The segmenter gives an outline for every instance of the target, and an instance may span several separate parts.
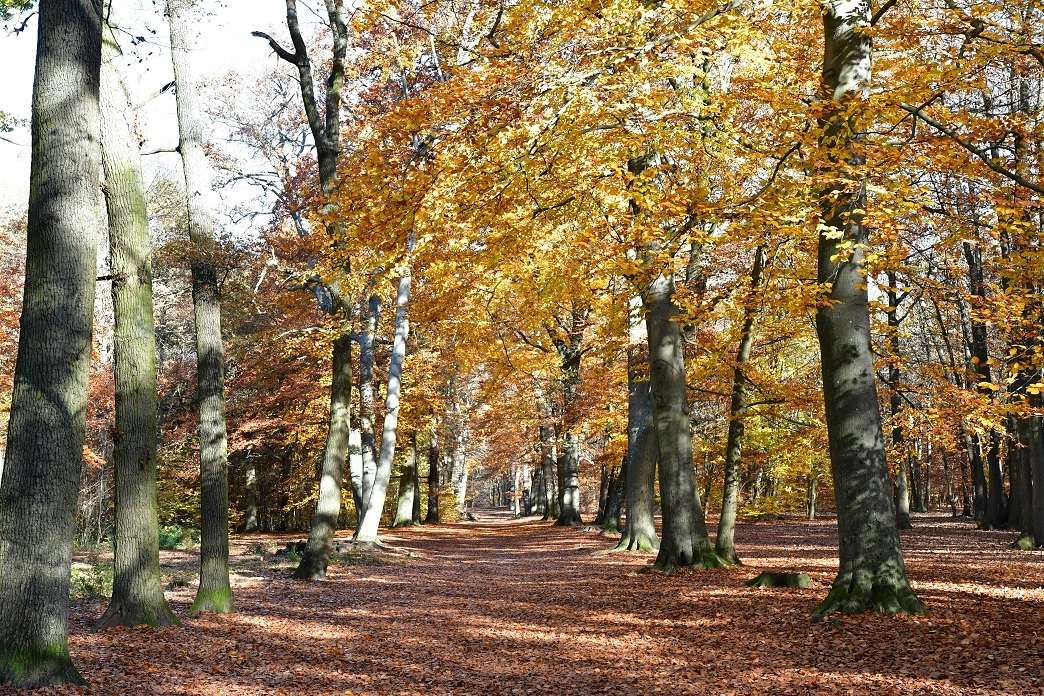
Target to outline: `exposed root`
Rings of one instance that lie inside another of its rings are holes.
[[[74,666],[69,655],[67,647],[64,643],[45,650],[18,649],[0,652],[0,685],[7,685],[19,689],[33,689],[65,684],[86,685],[87,683]]]
[[[167,605],[160,592],[160,598],[154,602],[155,606],[137,605],[114,598],[94,626],[95,630],[101,630],[117,626],[127,627],[150,626],[155,627],[180,625],[180,621]]]
[[[919,614],[924,612],[923,606],[906,580],[885,578],[878,574],[871,583],[857,581],[854,574],[849,572],[839,575],[826,598],[813,613],[813,620],[820,620],[827,615],[835,612],[851,614],[869,612],[891,615],[902,613]]]

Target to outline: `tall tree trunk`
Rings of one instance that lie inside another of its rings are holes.
[[[556,476],[556,458],[552,427],[548,425],[539,426],[541,453],[541,466],[543,482],[544,507],[543,520],[550,520],[554,514],[555,504],[554,490],[552,483]]]
[[[247,533],[260,531],[259,507],[260,501],[258,483],[256,459],[252,451],[248,451],[244,460],[245,465],[244,482],[246,497],[246,504],[243,519],[241,526],[241,531]]]
[[[629,299],[629,329],[627,358],[628,402],[628,443],[624,477],[627,514],[626,525],[616,551],[657,551],[661,545],[655,529],[654,510],[656,464],[659,454],[654,423],[648,375],[648,336],[646,323],[642,316],[642,301],[639,296]]]
[[[68,593],[78,487],[82,463],[95,290],[97,233],[101,223],[99,192],[99,83],[101,36],[99,6],[88,0],[41,0],[32,113],[32,157],[24,295],[5,458],[0,475],[0,684],[26,688],[83,681],[70,660],[67,642]]]
[[[351,338],[347,335],[340,335],[334,343],[332,361],[329,416],[327,441],[321,466],[318,496],[306,548],[300,562],[293,575],[297,580],[319,580],[325,578],[331,551],[331,543],[337,530],[341,507],[341,486],[350,431],[350,412],[352,375]]]
[[[414,515],[417,475],[417,436],[415,432],[411,434],[407,460],[400,475],[395,518],[393,522],[393,527],[410,526],[416,523]]]
[[[719,567],[724,562],[717,557],[708,538],[703,508],[695,485],[681,326],[676,319],[678,312],[673,301],[674,283],[672,277],[661,274],[649,286],[643,299],[647,312],[650,371],[650,390],[659,456],[659,474],[663,529],[656,567],[666,572],[682,566]]]
[[[620,467],[612,472],[606,498],[605,509],[601,526],[604,532],[622,532],[623,528],[621,524],[623,502],[625,493],[626,477],[626,455],[624,455]]]
[[[871,349],[865,252],[868,235],[863,219],[866,203],[865,184],[858,172],[864,163],[851,134],[859,131],[850,102],[864,99],[870,78],[871,54],[869,0],[827,0],[824,4],[824,47],[823,84],[825,88],[822,147],[825,157],[823,173],[829,182],[821,192],[822,216],[818,246],[818,282],[830,286],[829,296],[817,308],[816,324],[820,347],[826,420],[838,518],[840,567],[831,592],[815,612],[818,617],[836,611],[921,612],[921,607],[907,580],[891,498]]]
[[[736,552],[734,539],[740,486],[739,471],[744,433],[744,420],[747,408],[746,398],[749,380],[745,373],[753,345],[753,328],[756,312],[757,293],[761,285],[766,262],[766,247],[762,245],[757,248],[750,277],[751,281],[750,294],[744,306],[744,315],[737,354],[730,406],[729,421],[724,464],[724,483],[722,509],[717,531],[715,550],[718,556],[732,564],[739,564],[740,560]]]
[[[577,434],[568,430],[562,438],[563,444],[563,451],[560,457],[561,467],[561,487],[559,491],[559,513],[555,522],[555,526],[570,526],[582,524],[580,508],[579,465],[579,444]]]
[[[441,480],[439,468],[440,456],[437,433],[433,427],[430,434],[428,453],[428,496],[426,516],[424,522],[426,524],[440,524],[440,519],[439,501]]]
[[[138,146],[129,121],[134,112],[117,63],[122,54],[111,26],[104,26],[103,65],[101,74],[102,156],[109,227],[109,242],[115,329],[114,352],[115,403],[114,468],[115,475],[114,576],[113,594],[98,626],[169,625],[179,623],[164,598],[159,563],[156,463],[158,439],[158,419],[155,330],[153,312],[152,265],[149,230]]]
[[[356,516],[356,526],[361,519],[363,506],[363,491],[362,484],[363,478],[362,445],[361,432],[353,420],[349,435],[348,458],[351,489]]]
[[[902,424],[902,397],[899,391],[900,370],[899,359],[901,349],[899,333],[900,329],[899,306],[901,302],[898,293],[896,272],[890,270],[887,275],[889,286],[888,293],[889,303],[888,316],[889,334],[888,338],[891,355],[889,363],[890,403],[892,449],[897,462],[896,489],[896,521],[898,529],[907,529],[911,528],[910,515],[910,500],[908,480],[908,459],[905,449]]]
[[[368,307],[363,319],[364,326],[360,339],[360,412],[361,455],[362,471],[361,492],[364,509],[369,499],[377,470],[376,453],[376,443],[374,419],[374,341],[378,327],[380,304],[379,298],[371,296],[368,302]],[[359,516],[360,524],[363,516],[361,511]]]
[[[1029,474],[1031,478],[1032,536],[1037,546],[1044,546],[1044,416],[1034,416],[1028,420],[1028,427],[1027,440],[1029,444],[1026,455],[1029,462]],[[1034,401],[1037,409],[1041,408],[1041,400],[1038,396]]]
[[[200,93],[194,61],[199,43],[196,28],[200,20],[192,10],[193,0],[167,0],[180,139],[180,150],[184,173],[189,234],[192,251],[191,273],[196,338],[198,427],[200,452],[202,523],[200,584],[192,608],[193,614],[205,611],[228,612],[233,610],[228,564],[228,516],[227,439],[224,390],[224,352],[221,327],[220,296],[216,263],[217,222],[212,208],[211,169],[205,153],[205,135],[207,127],[197,101]]]
[[[376,475],[368,495],[364,502],[364,513],[355,534],[355,541],[365,543],[376,543],[396,448],[397,429],[400,406],[402,374],[409,328],[408,309],[412,283],[411,269],[407,262],[399,280],[396,304],[395,329],[392,351],[388,372],[384,419],[380,453]],[[412,233],[406,247],[408,256],[413,253],[414,239]]]

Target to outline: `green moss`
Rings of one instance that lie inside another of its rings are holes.
[[[84,685],[85,681],[72,664],[66,641],[61,641],[39,648],[20,648],[0,652],[0,684],[9,684],[15,687],[28,688],[35,688],[66,683]]]
[[[190,610],[191,614],[197,614],[205,612],[228,613],[233,611],[233,597],[231,588],[226,586],[221,588],[211,588],[205,589],[201,587],[197,592],[196,596]]]
[[[807,589],[811,586],[811,580],[810,576],[804,573],[770,572],[764,572],[744,584],[749,587],[781,587]]]
[[[1035,549],[1037,545],[1033,536],[1029,535],[1022,535],[1013,543],[1013,548],[1024,551],[1027,551]]]

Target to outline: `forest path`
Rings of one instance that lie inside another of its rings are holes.
[[[87,632],[88,622],[99,615],[104,603],[84,602],[75,608],[71,651],[95,693],[219,694],[416,693],[696,694],[725,693],[793,694],[853,692],[941,694],[1044,693],[1044,554],[1011,552],[1006,533],[978,532],[940,516],[919,516],[904,539],[911,575],[931,613],[922,617],[858,617],[813,624],[808,617],[837,567],[833,520],[742,524],[739,529],[740,554],[749,565],[736,569],[662,575],[635,572],[649,561],[649,556],[591,554],[614,545],[611,539],[530,519],[517,522],[500,513],[481,515],[478,522],[386,531],[386,542],[413,555],[384,555],[378,564],[334,565],[326,582],[303,584],[288,579],[288,571],[245,551],[274,536],[237,537],[234,544],[237,614],[186,619],[181,628]],[[808,590],[749,590],[742,583],[768,567],[808,571],[817,582]],[[167,593],[182,618],[194,591],[190,585]]]

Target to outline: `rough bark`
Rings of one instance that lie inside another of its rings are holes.
[[[624,476],[627,514],[626,525],[616,551],[658,551],[660,542],[655,530],[654,509],[656,466],[658,451],[648,375],[648,336],[645,321],[642,316],[642,299],[634,296],[629,302],[629,330],[627,359],[628,379],[628,445]]]
[[[331,552],[331,543],[338,526],[341,507],[341,488],[350,432],[350,412],[352,373],[351,342],[350,336],[342,335],[334,343],[332,360],[329,416],[327,441],[321,466],[318,496],[315,511],[312,518],[308,542],[300,562],[293,575],[297,580],[319,580],[325,578]]]
[[[862,219],[866,208],[865,182],[858,175],[863,162],[851,135],[859,130],[853,120],[851,102],[863,99],[870,79],[871,45],[869,34],[870,10],[869,0],[828,0],[824,4],[824,132],[821,144],[825,160],[822,165],[827,183],[821,191],[822,218],[818,246],[818,281],[831,289],[815,313],[820,347],[826,420],[838,518],[840,568],[829,595],[815,611],[817,618],[836,611],[920,612],[922,607],[907,580],[890,493],[871,348],[865,253],[868,233]],[[852,245],[848,251],[841,250],[842,241]]]
[[[708,538],[703,508],[695,485],[689,417],[686,390],[682,333],[673,299],[674,284],[671,276],[660,274],[649,286],[643,298],[647,311],[650,371],[650,390],[658,448],[660,492],[663,519],[661,543],[655,565],[666,573],[685,566],[719,567],[725,563],[715,554]]]
[[[395,331],[388,373],[383,427],[380,454],[375,478],[364,502],[364,513],[355,534],[355,541],[365,543],[376,543],[379,525],[384,505],[396,448],[397,429],[400,406],[402,374],[409,328],[408,309],[412,284],[411,270],[407,263],[399,280],[396,304]],[[412,254],[414,242],[412,236],[407,245],[407,253]]]
[[[24,295],[7,442],[0,483],[0,683],[16,687],[39,687],[67,682],[84,683],[69,658],[67,639],[68,591],[77,494],[82,462],[96,275],[96,235],[101,223],[99,192],[99,84],[101,33],[99,7],[88,0],[41,0],[32,113],[32,157]]]
[[[156,482],[156,463],[158,440],[158,415],[151,243],[137,141],[132,134],[133,109],[118,64],[122,53],[112,28],[104,27],[103,64],[101,75],[102,155],[107,210],[114,319],[115,428],[113,457],[115,478],[114,568],[113,595],[98,627],[178,624],[165,599],[161,581],[158,538],[159,527]]]
[[[179,145],[184,173],[189,235],[192,251],[191,272],[196,341],[198,429],[200,448],[202,526],[200,581],[192,612],[230,612],[233,608],[228,566],[228,515],[227,438],[224,391],[224,351],[221,329],[220,292],[216,262],[216,219],[212,205],[211,170],[205,151],[205,136],[208,127],[197,102],[200,92],[196,71],[194,51],[198,45],[197,26],[200,19],[193,13],[193,0],[167,0],[180,141]]]
[[[722,508],[716,536],[715,550],[718,556],[732,564],[741,563],[735,548],[735,528],[740,488],[739,471],[744,433],[744,420],[747,409],[747,393],[749,381],[745,371],[753,345],[753,327],[756,314],[757,300],[756,294],[761,286],[766,262],[766,249],[763,244],[757,248],[750,276],[750,294],[744,306],[744,313],[736,359],[730,404],[729,421],[724,462],[724,482]]]

